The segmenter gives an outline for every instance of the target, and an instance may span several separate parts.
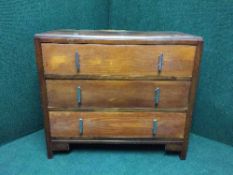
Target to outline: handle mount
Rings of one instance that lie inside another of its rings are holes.
[[[76,52],[75,53],[75,60],[76,68],[77,72],[80,72],[80,63],[78,51]]]
[[[159,104],[160,98],[160,88],[156,88],[154,91],[154,100],[155,106],[156,108]]]
[[[153,136],[155,136],[157,132],[158,124],[158,122],[155,118],[153,121],[153,125],[152,132]]]
[[[81,103],[81,87],[79,87],[81,86],[77,87],[77,102],[80,107]]]
[[[160,54],[158,58],[158,64],[157,65],[158,73],[161,73],[163,68],[164,57],[163,54]]]
[[[83,119],[81,117],[79,120],[79,129],[80,135],[83,135]]]

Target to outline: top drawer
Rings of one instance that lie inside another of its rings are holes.
[[[187,45],[111,45],[89,44],[50,44],[44,43],[42,45],[43,61],[45,74],[70,75],[122,75],[147,76],[145,75],[154,76],[158,75],[165,76],[191,77],[194,61],[195,51],[196,47]]]

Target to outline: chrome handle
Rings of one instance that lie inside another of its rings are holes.
[[[75,61],[77,72],[81,71],[80,70],[80,64],[79,55],[77,51],[75,54]]]
[[[160,54],[159,58],[158,56],[158,66],[157,64],[158,68],[158,71],[160,74],[163,68],[163,60],[164,62],[163,54]]]
[[[158,123],[156,119],[154,119],[153,122],[152,134],[155,135],[156,135],[158,126]]]
[[[79,130],[81,136],[83,133],[83,119],[81,117],[79,120]]]
[[[154,92],[154,101],[156,108],[159,104],[160,98],[160,88],[156,88]]]
[[[80,86],[78,87],[77,88],[77,99],[78,105],[81,105],[81,90]]]

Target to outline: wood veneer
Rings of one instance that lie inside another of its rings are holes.
[[[49,107],[74,108],[90,107],[97,108],[147,108],[183,108],[187,107],[188,103],[188,97],[190,85],[190,81],[117,81],[111,80],[113,81],[104,80],[106,81],[92,80],[47,80],[46,83],[47,83],[48,105]],[[160,100],[159,105],[155,107],[154,97],[155,93],[155,89],[159,87],[160,89]],[[81,87],[81,104],[79,105],[77,101],[77,87]]]
[[[45,74],[72,75],[80,74],[81,75],[129,75],[157,75],[158,73],[157,67],[158,57],[161,53],[164,55],[164,64],[163,71],[159,74],[162,76],[167,76],[188,77],[192,75],[192,67],[193,69],[195,51],[196,47],[187,45],[111,45],[89,44],[50,44],[42,44],[43,58]],[[76,52],[78,52],[80,61],[80,70],[78,73],[74,61]]]
[[[49,112],[50,119],[51,125],[51,136],[58,138],[69,138],[73,137],[75,138],[79,137],[84,138],[124,138],[161,138],[182,139],[184,136],[184,130],[186,115],[185,113],[173,113],[151,112],[91,112]],[[158,125],[157,134],[153,135],[152,131],[153,125],[153,120],[158,120]],[[80,134],[79,121],[80,117],[82,119],[84,124],[83,127],[83,134]]]

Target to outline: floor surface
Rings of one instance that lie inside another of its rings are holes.
[[[164,154],[164,150],[150,149],[147,145],[146,147],[130,146],[113,146],[109,145],[95,146],[80,146],[69,153],[56,153],[53,159],[48,160],[46,156],[43,131],[39,131],[37,132],[0,147],[0,175],[72,175],[114,175],[112,174],[121,175],[128,174],[151,175],[149,174],[158,175],[218,175],[233,175],[233,147],[217,142],[192,134],[190,140],[190,145],[187,159],[182,162],[176,154]]]

